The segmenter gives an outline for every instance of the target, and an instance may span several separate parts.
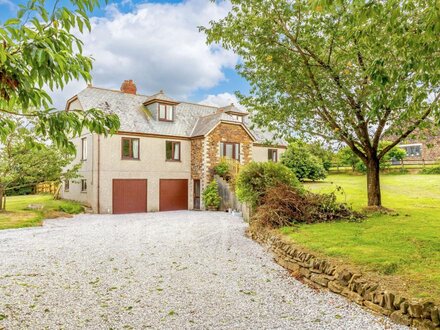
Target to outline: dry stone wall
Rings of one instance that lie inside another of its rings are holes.
[[[412,300],[389,291],[364,278],[362,274],[343,267],[333,265],[326,260],[320,259],[285,240],[268,229],[251,227],[249,233],[251,237],[259,242],[268,246],[274,254],[276,262],[307,284],[316,288],[325,288],[335,293],[343,295],[350,300],[375,312],[390,317],[394,322],[420,329],[440,329],[440,307],[430,302],[423,302],[419,300]]]

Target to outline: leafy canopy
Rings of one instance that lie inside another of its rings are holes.
[[[323,0],[232,0],[232,9],[226,17],[215,22],[208,28],[200,28],[207,33],[209,43],[218,43],[240,55],[243,63],[238,66],[239,73],[251,84],[250,96],[239,95],[242,103],[254,112],[254,119],[261,125],[269,126],[279,132],[290,135],[293,130],[307,137],[320,136],[330,140],[343,141],[366,163],[380,159],[418,126],[427,126],[439,119],[440,75],[440,3],[435,0],[392,0],[388,1],[342,0],[333,1]],[[386,136],[394,138],[386,148],[379,150],[379,143]]]
[[[40,182],[47,181],[57,181],[61,179],[70,179],[78,177],[78,170],[81,164],[72,165],[68,170],[64,170],[66,166],[70,164],[72,160],[72,155],[58,148],[52,143],[38,138],[33,131],[31,122],[25,125],[20,121],[14,123],[17,127],[13,133],[9,134],[5,141],[4,145],[0,147],[0,210],[5,207],[1,200],[3,196],[8,190],[20,188],[31,187]],[[32,140],[33,148],[29,148],[29,141]]]
[[[72,80],[84,79],[87,83],[91,81],[92,58],[82,54],[83,42],[75,35],[86,30],[90,31],[91,27],[87,14],[99,5],[99,0],[70,0],[69,6],[62,6],[56,0],[50,10],[45,8],[50,7],[45,0],[30,0],[27,4],[21,5],[16,17],[8,20],[0,25],[0,142],[4,142],[6,138],[16,127],[14,117],[25,117],[35,119],[35,131],[42,136],[47,136],[59,145],[75,150],[69,138],[81,134],[83,129],[102,134],[114,133],[119,127],[119,121],[116,115],[105,115],[101,110],[91,109],[84,111],[57,111],[51,108],[52,101],[46,90],[61,89]]]

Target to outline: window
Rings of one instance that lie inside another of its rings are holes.
[[[166,141],[166,160],[169,161],[180,161],[181,153],[181,146],[180,142],[168,141]]]
[[[230,115],[231,117],[241,122],[243,122],[243,116],[239,115]]]
[[[82,179],[81,182],[81,192],[86,192],[87,190],[87,181],[86,179]]]
[[[220,145],[220,157],[224,157],[233,159],[238,160],[240,159],[240,144],[238,143],[221,142]]]
[[[81,141],[81,160],[85,161],[86,159],[87,161],[87,138],[82,138]]]
[[[422,145],[420,144],[416,144],[412,145],[405,145],[399,146],[406,151],[406,156],[409,157],[420,157],[422,153]]]
[[[138,138],[127,138],[123,137],[122,140],[122,148],[121,146],[122,159],[130,159],[139,160],[139,149],[140,143]]]
[[[173,121],[174,115],[174,107],[173,105],[159,104],[159,120],[162,121]]]
[[[277,162],[278,160],[278,156],[277,149],[268,149],[268,160],[270,161]]]
[[[65,180],[64,183],[64,191],[67,192],[69,191],[70,186],[70,182],[69,180]]]

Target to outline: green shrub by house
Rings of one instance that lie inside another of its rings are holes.
[[[325,179],[327,174],[326,170],[324,168],[322,159],[312,154],[305,143],[301,141],[297,141],[290,143],[287,149],[281,158],[282,164],[286,166],[292,170],[300,181],[304,181],[305,179],[314,180],[312,181]]]
[[[282,164],[273,162],[251,162],[241,169],[236,180],[236,192],[238,199],[242,202],[248,203],[253,206],[258,206],[265,194],[268,188],[282,184],[302,190],[302,185],[291,170]]]
[[[229,173],[229,164],[224,160],[223,160],[213,168],[215,173],[216,174],[223,178],[226,178]]]
[[[202,196],[205,207],[209,209],[218,209],[220,205],[221,201],[221,197],[219,195],[217,182],[214,180],[210,182],[210,183],[203,192]]]

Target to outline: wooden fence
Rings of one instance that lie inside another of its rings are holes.
[[[57,194],[60,184],[61,183],[57,182],[53,181],[55,182],[43,182],[39,183],[35,186],[35,190],[36,194],[41,194],[43,193],[50,194],[54,195]]]
[[[440,166],[439,160],[412,159],[403,159],[405,160],[394,161],[390,161],[389,168],[391,169],[395,168],[412,169],[422,169],[426,167]],[[352,167],[344,165],[338,164],[332,164],[330,170],[330,171],[335,172],[342,172],[353,171]]]

